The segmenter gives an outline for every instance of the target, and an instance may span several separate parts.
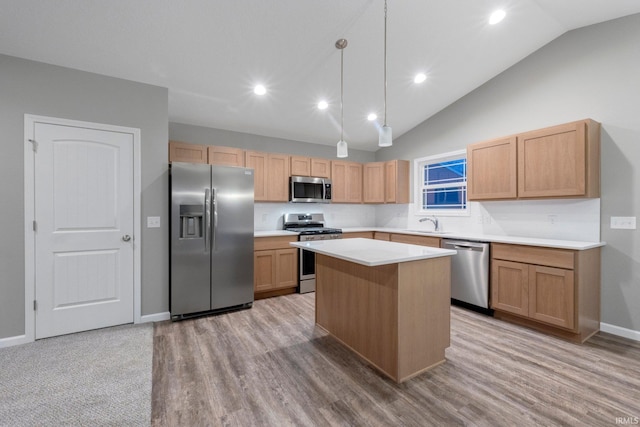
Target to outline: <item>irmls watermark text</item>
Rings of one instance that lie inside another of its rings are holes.
[[[614,422],[618,425],[636,425],[640,424],[640,418],[638,417],[632,416],[629,416],[625,417],[616,417]]]

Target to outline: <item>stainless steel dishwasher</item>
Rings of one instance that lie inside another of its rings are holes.
[[[457,250],[457,254],[451,257],[451,299],[481,308],[485,311],[489,311],[489,256],[490,244],[485,242],[463,241],[459,240],[443,239],[441,245],[442,248]]]

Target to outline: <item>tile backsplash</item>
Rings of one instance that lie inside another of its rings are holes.
[[[470,202],[470,214],[466,216],[438,216],[440,223],[445,231],[475,234],[505,235],[567,240],[592,241],[600,241],[600,199],[561,199],[556,200],[546,200]],[[327,226],[340,228],[359,227],[385,227],[407,229],[432,229],[433,225],[429,222],[419,223],[413,204],[395,205],[309,204],[273,203],[255,203],[254,225],[255,231],[262,231],[282,229],[283,214],[295,212],[314,213],[320,212],[324,213]]]

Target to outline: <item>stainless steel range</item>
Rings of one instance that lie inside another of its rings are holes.
[[[290,213],[284,215],[284,228],[285,230],[299,233],[298,241],[310,241],[317,240],[338,239],[342,238],[342,229],[324,227],[324,215],[321,213],[308,214],[310,213]],[[300,248],[299,253],[299,284],[298,291],[301,293],[311,292],[315,291],[315,253]]]

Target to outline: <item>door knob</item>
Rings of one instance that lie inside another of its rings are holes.
[[[127,242],[131,240],[131,236],[128,235],[124,235],[122,238],[123,241]]]

